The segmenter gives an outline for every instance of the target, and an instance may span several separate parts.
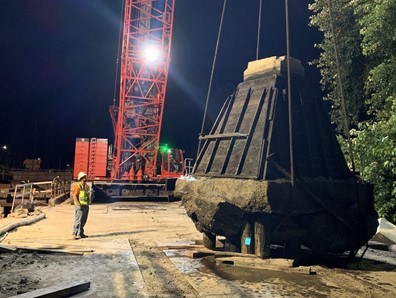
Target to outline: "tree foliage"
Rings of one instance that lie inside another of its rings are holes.
[[[365,61],[360,47],[361,41],[359,31],[360,29],[349,0],[331,0],[332,8],[334,35],[336,40],[340,65],[342,86],[348,112],[347,118],[352,125],[356,125],[363,114],[365,115],[364,94]],[[341,98],[335,54],[333,43],[333,33],[330,20],[329,8],[327,0],[317,0],[308,7],[315,13],[311,18],[311,26],[317,26],[324,35],[323,41],[315,46],[322,50],[319,58],[313,62],[320,70],[322,77],[321,82],[323,89],[327,94],[325,99],[331,101],[332,105],[332,120],[336,125],[338,133],[343,131],[343,115],[341,107]]]
[[[375,185],[375,200],[378,213],[382,216],[396,223],[396,143],[396,104],[392,108],[392,114],[388,120],[371,122],[362,122],[359,126],[359,130],[352,131],[355,137],[353,140],[356,159],[356,166],[360,171],[362,177]]]
[[[359,0],[354,2],[356,15],[359,15],[360,32],[363,37],[362,44],[362,52],[368,59],[369,74],[366,80],[366,89],[369,96],[367,102],[371,113],[375,114],[377,119],[385,119],[390,117],[393,112],[392,106],[395,99],[396,83],[395,79],[396,71],[396,0]]]
[[[339,128],[342,124],[341,118],[337,108],[341,98],[338,89],[337,71],[335,63],[335,51],[331,44],[333,36],[330,25],[332,20],[335,28],[334,33],[341,63],[342,86],[345,91],[349,117],[353,126],[351,132],[355,156],[356,169],[361,173],[362,178],[374,184],[375,188],[375,199],[377,210],[381,216],[396,222],[396,73],[396,0],[331,0],[333,20],[330,19],[329,12],[328,0],[317,0],[309,7],[313,12],[311,19],[311,24],[318,27],[324,34],[323,42],[319,46],[323,51],[316,63],[322,74],[322,85],[328,93],[327,99],[332,100],[334,110],[333,119]]]

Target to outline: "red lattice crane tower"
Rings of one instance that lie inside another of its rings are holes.
[[[123,25],[121,48],[120,79],[119,100],[111,108],[111,113],[115,135],[114,148],[114,155],[111,174],[111,179],[124,180],[130,180],[135,173],[131,173],[134,164],[138,162],[142,164],[143,173],[148,180],[157,175],[156,168],[166,88],[169,68],[174,9],[174,0],[124,0]]]

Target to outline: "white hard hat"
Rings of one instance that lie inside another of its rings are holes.
[[[78,176],[78,180],[80,180],[85,176],[86,178],[87,174],[83,172],[79,172]]]

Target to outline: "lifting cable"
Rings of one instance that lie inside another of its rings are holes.
[[[220,39],[223,23],[225,12],[227,1],[228,0],[224,0],[223,5],[222,13],[219,27],[216,45],[214,58],[213,60],[211,73],[208,90],[206,100],[203,119],[201,127],[200,136],[201,137],[204,135],[204,131],[206,119],[208,105],[211,91],[212,84],[214,73],[217,57]],[[197,154],[197,159],[200,152],[202,139],[200,138],[199,139]]]
[[[350,157],[353,174],[354,186],[355,184],[356,199],[358,210],[359,225],[362,225],[362,218],[360,198],[358,188],[356,173],[353,151],[352,141],[349,130],[350,125],[348,115],[348,110],[346,105],[344,92],[341,75],[340,59],[337,44],[335,32],[333,15],[332,4],[331,0],[327,0],[328,7],[329,11],[330,24],[333,46],[336,62],[338,81],[339,88],[339,92],[341,99],[341,108],[343,116],[344,124],[344,132],[347,138]],[[357,253],[359,249],[358,244],[359,240],[360,239],[356,239],[354,250],[350,251],[348,259],[351,260]],[[359,238],[362,234],[363,230],[358,226],[358,232]],[[363,257],[367,249],[363,253],[361,258]]]
[[[353,173],[355,173],[355,164],[354,159],[353,148],[349,130],[350,125],[348,117],[348,112],[346,104],[341,75],[340,59],[336,40],[334,24],[333,13],[332,8],[332,4],[331,0],[327,0],[328,7],[329,11],[330,24],[333,47],[336,63],[339,89],[339,93],[341,100],[341,108],[343,117],[344,125],[344,133],[347,138],[349,151]]]
[[[292,115],[292,107],[291,84],[291,72],[290,67],[291,69],[290,60],[290,43],[289,20],[289,7],[288,0],[285,0],[285,13],[286,41],[286,45],[287,75],[287,83],[288,105],[288,111],[289,133],[289,141],[290,163],[290,176],[291,184],[293,187],[295,183],[294,160],[293,134]]]
[[[261,25],[262,7],[262,0],[259,0],[259,12],[258,21],[257,38],[256,56],[256,60],[258,60],[259,56],[259,49],[260,41]]]
[[[216,45],[214,59],[212,64],[212,68],[211,73],[209,84],[206,100],[203,119],[201,127],[200,136],[201,138],[204,134],[205,124],[206,120],[208,105],[211,92],[212,83],[214,74],[214,71],[216,63],[219,45],[222,29],[225,12],[226,7],[227,3],[227,0],[224,0],[222,13],[219,28]],[[259,0],[259,11],[258,24],[257,37],[256,56],[256,60],[258,60],[259,54],[260,35],[261,31],[261,26],[262,4],[262,0]],[[202,147],[201,146],[202,140],[199,138],[198,148],[197,153],[197,158]]]
[[[341,106],[344,123],[344,132],[347,138],[348,144],[348,149],[351,161],[352,170],[354,178],[357,204],[359,212],[360,214],[360,200],[358,190],[356,175],[356,171],[354,159],[353,148],[352,142],[349,130],[350,125],[348,117],[348,110],[346,104],[341,75],[340,59],[336,40],[333,15],[332,6],[331,0],[327,0],[329,11],[330,22],[332,39],[336,62],[339,89],[341,100]]]
[[[117,105],[116,104],[116,100],[117,86],[119,76],[119,72],[120,52],[120,48],[122,32],[123,17],[123,13],[125,5],[125,0],[122,1],[120,16],[119,32],[118,37],[118,44],[116,60],[116,66],[114,83],[113,100],[113,106]]]

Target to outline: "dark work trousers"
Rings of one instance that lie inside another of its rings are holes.
[[[78,236],[80,236],[84,234],[84,227],[86,223],[89,211],[89,206],[83,205],[80,206],[76,205],[75,208],[75,218],[73,230],[73,235]]]

